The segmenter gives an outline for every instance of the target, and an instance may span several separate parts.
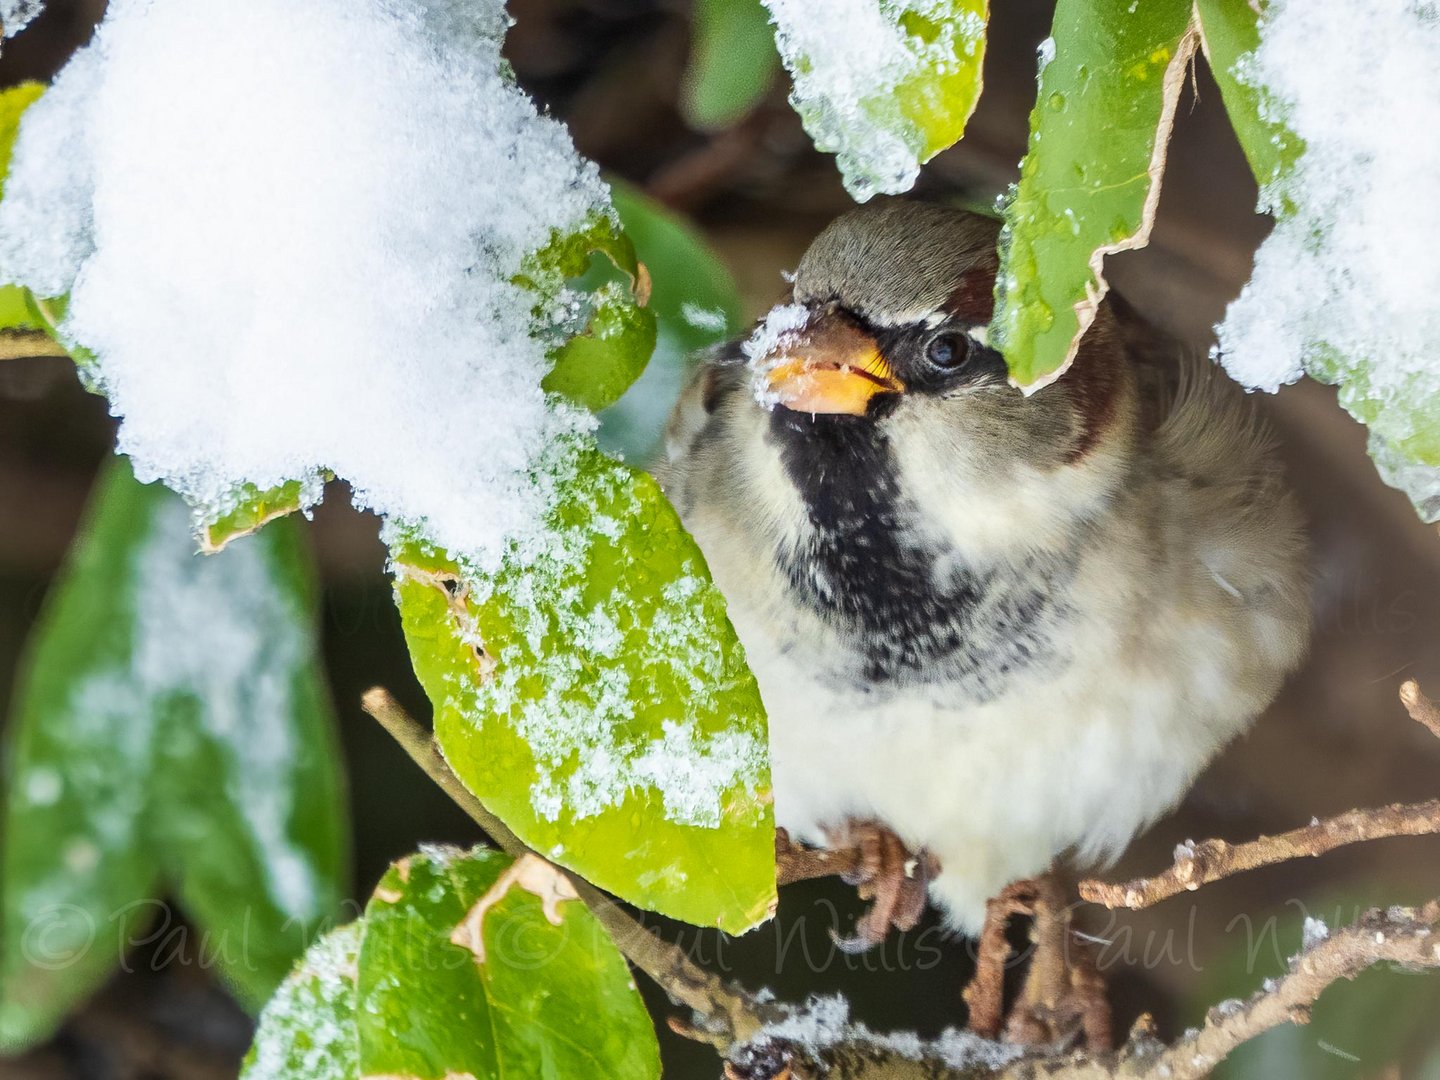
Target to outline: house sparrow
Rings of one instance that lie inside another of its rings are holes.
[[[867,941],[918,919],[925,889],[960,932],[981,927],[987,901],[1011,881],[1045,872],[1059,855],[1089,865],[1118,856],[1136,832],[1176,803],[1204,765],[1264,709],[1302,656],[1308,636],[1307,572],[1301,520],[1261,426],[1237,387],[1204,362],[1186,362],[1116,299],[1102,304],[1070,371],[1029,397],[1010,384],[1004,359],[987,342],[996,272],[997,223],[957,209],[888,199],[857,208],[826,227],[799,262],[790,301],[773,310],[750,339],[721,349],[697,372],[671,417],[661,478],[724,593],[769,714],[776,820],[791,836],[824,846],[861,838],[885,873],[919,879],[920,903],[891,894],[885,912],[861,928]]]

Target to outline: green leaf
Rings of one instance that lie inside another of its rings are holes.
[[[44,329],[32,308],[29,290],[21,286],[11,284],[0,286],[0,331],[15,329]]]
[[[1256,49],[1260,43],[1258,11],[1251,0],[1197,0],[1195,7],[1202,48],[1221,92],[1226,111],[1257,182],[1263,189],[1273,184],[1290,169],[1303,151],[1303,142],[1275,118],[1276,111],[1261,88],[1240,77],[1242,58]]]
[[[344,820],[332,719],[316,657],[314,586],[298,533],[277,528],[218,557],[196,558],[186,506],[160,485],[138,485],[123,459],[116,459],[101,478],[87,525],[33,635],[12,726],[3,853],[3,949],[0,953],[0,1045],[13,1048],[42,1038],[121,961],[119,946],[158,912],[157,883],[171,884],[211,942],[221,971],[249,1004],[262,1002],[302,950],[309,927],[336,909],[345,866]]]
[[[646,1080],[659,1077],[658,1049],[652,1025],[623,960],[599,924],[576,898],[568,880],[543,860],[531,855],[515,862],[495,851],[431,848],[401,861],[384,876],[367,908],[359,964],[357,1014],[361,1076],[434,1080],[462,1076],[485,1080],[522,1076],[528,1080]]]
[[[878,192],[898,193],[909,189],[917,179],[919,166],[959,140],[978,100],[982,85],[988,0],[879,0],[875,26],[846,27],[845,34],[873,34],[867,69],[855,71],[855,51],[836,47],[833,33],[802,18],[817,9],[772,6],[781,58],[793,77],[792,102],[818,149],[835,154],[846,188],[861,202]]]
[[[45,92],[44,84],[37,82],[25,82],[0,92],[0,197],[3,197],[4,184],[3,179],[8,173],[10,161],[24,111]]]
[[[218,552],[234,540],[252,534],[271,521],[308,508],[321,501],[325,481],[330,478],[328,473],[318,472],[309,477],[289,481],[277,487],[263,491],[253,484],[244,485],[221,503],[230,508],[222,512],[212,521],[203,523],[199,531],[200,548],[207,554]]]
[[[655,344],[655,316],[645,307],[649,297],[649,274],[637,261],[632,243],[612,218],[600,217],[587,230],[557,237],[528,263],[520,281],[538,294],[536,333],[555,322],[548,313],[571,296],[588,296],[590,315],[582,331],[567,338],[552,349],[553,367],[542,382],[543,389],[596,412],[615,402],[644,370]],[[627,284],[611,279],[576,290],[570,284],[591,269],[591,254],[602,255],[629,280]]]
[[[415,668],[435,707],[437,737],[451,766],[470,789],[530,846],[633,903],[688,921],[739,933],[763,920],[774,905],[773,834],[764,714],[759,693],[702,556],[653,480],[587,447],[567,447],[550,469],[558,500],[542,537],[515,543],[494,580],[475,579],[441,553],[416,541],[393,550],[397,597]]]
[[[991,339],[1005,355],[1012,377],[1022,386],[1037,387],[1053,380],[1070,364],[1108,286],[1101,271],[1104,255],[1145,245],[1154,213],[1172,120],[1195,42],[1191,0],[1143,0],[1137,5],[1120,0],[1059,0],[1051,37],[1042,48],[1037,101],[1031,115],[1029,148],[1022,164],[1020,181],[1007,206]]]
[[[639,463],[652,460],[659,448],[665,422],[699,351],[735,335],[741,327],[742,307],[738,290],[725,265],[711,252],[703,235],[685,219],[624,182],[611,179],[612,201],[639,257],[651,271],[653,286],[649,307],[657,319],[657,338],[654,354],[644,373],[617,403],[601,416],[601,446]]]
[[[356,1010],[358,959],[365,925],[362,919],[331,931],[311,946],[262,1011],[254,1041],[241,1069],[242,1080],[359,1080],[359,1048]]]
[[[693,127],[708,130],[727,128],[748,115],[767,93],[780,66],[768,14],[760,0],[697,0],[694,11],[690,65],[685,74],[681,105],[687,120]]]

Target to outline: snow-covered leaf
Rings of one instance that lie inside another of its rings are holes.
[[[359,1080],[359,1048],[356,1009],[358,958],[365,925],[361,919],[328,932],[310,947],[261,1012],[255,1038],[240,1073],[241,1080]]]
[[[242,484],[231,493],[221,498],[207,515],[209,519],[199,529],[200,550],[208,554],[220,551],[232,541],[253,533],[271,521],[312,506],[320,500],[324,481],[329,478],[323,472],[303,479],[288,481],[272,489],[261,491],[252,484]]]
[[[960,139],[980,94],[989,0],[765,0],[775,21],[778,50],[794,81],[791,100],[818,149],[835,154],[847,190],[861,202],[878,193],[900,193],[913,186],[921,165]]]
[[[558,496],[544,535],[510,550],[498,575],[480,578],[422,542],[393,547],[397,596],[416,671],[435,705],[437,738],[456,774],[529,845],[631,902],[679,918],[739,933],[765,918],[774,903],[773,834],[764,714],[757,688],[701,555],[653,480],[582,444],[559,447],[548,474]]]
[[[726,128],[743,118],[760,102],[773,82],[780,64],[768,15],[760,0],[698,0],[694,7],[690,64],[686,72],[681,105],[688,121],[698,129]]]
[[[627,235],[650,272],[653,284],[649,307],[655,314],[658,330],[654,354],[644,373],[617,403],[601,415],[600,445],[642,465],[655,459],[667,418],[698,352],[735,334],[741,326],[742,310],[738,289],[728,270],[708,246],[703,234],[690,222],[624,182],[611,179],[612,198]]]
[[[120,442],[143,479],[161,478],[196,506],[207,524],[237,512],[252,525],[290,502],[272,497],[262,509],[237,499],[237,492],[318,494],[327,471],[349,482],[360,503],[493,570],[509,539],[537,528],[548,502],[528,473],[554,440],[594,429],[593,415],[556,397],[594,407],[613,401],[643,367],[654,335],[641,273],[618,230],[597,170],[577,155],[563,126],[543,116],[516,86],[500,54],[507,19],[502,0],[312,0],[299,12],[285,0],[195,5],[188,0],[113,0],[91,46],[79,51],[23,120],[0,217],[0,273],[46,296],[70,295],[59,330],[96,354],[95,378],[121,420]],[[583,291],[565,280],[598,249],[634,278]],[[236,95],[237,79],[265,91]]]
[[[544,861],[530,855],[516,862],[495,851],[429,848],[400,861],[385,874],[367,908],[359,963],[357,1016],[361,1075],[419,1080],[529,1078],[537,1080],[649,1080],[660,1075],[655,1033],[625,963],[602,928],[576,898],[569,880]]]
[[[542,381],[542,388],[596,413],[615,402],[643,371],[655,346],[655,316],[648,308],[649,272],[640,266],[631,242],[612,217],[598,216],[586,230],[561,235],[527,263],[520,280],[539,294],[537,332],[544,335],[549,311],[572,290],[572,283],[585,272],[593,254],[600,256],[628,279],[623,285],[602,274],[588,292],[588,318],[583,329],[553,349],[553,365]]]
[[[1014,381],[1035,388],[1056,378],[1073,358],[1105,292],[1103,256],[1145,244],[1156,205],[1172,119],[1195,42],[1190,0],[1059,0],[1051,36],[1040,47],[1037,101],[1030,118],[1030,138],[1018,185],[1007,204],[991,339],[1004,353]]]
[[[187,507],[160,485],[140,486],[119,458],[101,480],[85,531],[35,630],[12,723],[3,846],[3,947],[0,951],[0,1044],[14,1047],[40,1038],[122,960],[115,943],[133,939],[126,931],[157,915],[157,883],[175,889],[190,916],[216,943],[220,969],[246,1002],[259,1006],[303,948],[307,929],[338,905],[347,848],[331,712],[317,664],[311,572],[294,528],[274,528],[213,559],[196,557]]]
[[[1305,374],[1338,386],[1340,403],[1371,428],[1371,448],[1384,478],[1407,491],[1428,521],[1440,517],[1440,306],[1440,202],[1415,196],[1414,178],[1440,172],[1440,141],[1426,136],[1440,110],[1440,75],[1432,59],[1440,47],[1440,22],[1429,8],[1404,0],[1383,0],[1367,7],[1358,25],[1354,9],[1342,3],[1271,0],[1258,22],[1245,4],[1209,0],[1199,6],[1208,45],[1233,123],[1261,184],[1261,209],[1276,213],[1276,227],[1258,252],[1252,277],[1218,329],[1220,358],[1231,375],[1250,387],[1272,390]]]

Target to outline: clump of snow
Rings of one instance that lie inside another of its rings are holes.
[[[11,38],[20,32],[41,13],[45,6],[43,0],[0,0],[0,25],[3,25],[3,38]]]
[[[881,1034],[850,1018],[849,1002],[838,996],[813,996],[802,1006],[787,1013],[783,1018],[766,1026],[731,1058],[742,1065],[751,1060],[763,1060],[778,1048],[791,1050],[823,1064],[826,1052],[843,1044],[852,1047],[871,1047],[877,1052],[919,1062],[932,1063],[956,1072],[971,1069],[997,1072],[1024,1055],[1024,1047],[992,1041],[969,1032],[948,1029],[936,1038],[928,1041],[911,1032]]]
[[[1047,66],[1056,58],[1056,42],[1053,36],[1048,36],[1037,46],[1037,77],[1042,74]]]
[[[788,358],[786,350],[800,346],[803,341],[803,331],[810,317],[810,311],[802,304],[787,303],[774,306],[757,325],[751,335],[741,346],[754,374],[753,391],[758,402],[768,408],[773,408],[779,399],[777,394],[769,389],[766,377],[771,370]]]
[[[1306,146],[1295,167],[1262,189],[1262,209],[1277,211],[1277,226],[1258,252],[1252,278],[1218,329],[1220,358],[1231,375],[1248,386],[1272,391],[1306,372],[1341,386],[1341,401],[1369,423],[1382,446],[1384,475],[1407,489],[1432,519],[1440,515],[1440,469],[1402,466],[1399,448],[1435,423],[1440,387],[1440,204],[1427,187],[1440,171],[1440,140],[1428,137],[1440,112],[1440,18],[1434,5],[1407,0],[1378,0],[1364,8],[1363,33],[1356,33],[1356,9],[1342,0],[1275,0],[1266,7],[1258,50],[1243,59],[1235,75],[1261,91],[1268,118],[1285,124]]]
[[[951,72],[957,67],[957,55],[974,56],[984,43],[985,20],[973,10],[957,10],[953,0],[765,0],[776,28],[777,47],[795,85],[790,98],[818,149],[835,154],[848,192],[862,203],[877,193],[903,193],[915,184],[926,146],[926,135],[902,109],[896,91],[914,79]],[[915,16],[937,31],[925,37],[908,31],[901,21]]]
[[[1302,927],[1302,950],[1308,951],[1328,939],[1330,932],[1328,927],[1324,920],[1307,916],[1304,920]]]
[[[495,567],[506,540],[537,526],[549,496],[528,474],[545,445],[593,424],[588,415],[550,405],[540,389],[548,343],[534,325],[535,293],[512,282],[527,256],[610,210],[596,168],[578,157],[563,126],[542,116],[506,76],[499,51],[507,19],[500,0],[114,0],[100,29],[24,119],[0,214],[0,275],[45,295],[71,294],[63,332],[98,355],[97,381],[122,421],[119,440],[143,480],[160,476],[213,520],[243,483],[265,490],[329,470],[350,481],[361,504],[411,526],[480,570]],[[573,319],[575,304],[561,302],[555,314]]]
[[[728,328],[729,322],[726,312],[720,308],[708,308],[690,301],[684,301],[681,306],[681,316],[689,326],[697,330],[718,336],[724,335]]]

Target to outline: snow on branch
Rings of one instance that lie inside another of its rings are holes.
[[[1440,967],[1440,899],[1415,909],[1370,910],[1350,925],[1310,942],[1290,963],[1288,972],[1248,999],[1223,1002],[1211,1009],[1203,1025],[1169,1046],[1156,1039],[1147,1017],[1142,1019],[1123,1048],[1110,1054],[1020,1054],[1017,1049],[954,1031],[930,1042],[899,1035],[878,1036],[862,1026],[846,1023],[843,1011],[822,1001],[770,1027],[735,1053],[740,1062],[726,1068],[730,1080],[940,1080],[1200,1080],[1236,1047],[1281,1024],[1308,1022],[1311,1006],[1329,986],[1383,962],[1418,971]]]

